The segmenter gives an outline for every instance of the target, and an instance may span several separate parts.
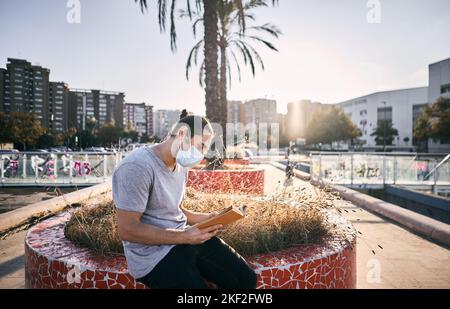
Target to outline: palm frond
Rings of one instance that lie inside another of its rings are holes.
[[[264,44],[265,45],[269,48],[273,50],[278,52],[278,49],[271,43],[259,37],[255,36],[246,36],[246,37],[257,41]]]
[[[170,40],[171,50],[174,52],[177,48],[176,42],[177,38],[175,22],[175,14],[176,0],[171,0],[170,13]],[[168,0],[157,0],[158,17],[158,21],[160,32],[165,32],[166,30],[167,14],[167,10]],[[142,14],[143,12],[148,10],[148,0],[135,0],[135,3],[139,2]],[[190,4],[188,7],[188,15],[190,10]],[[189,0],[186,2],[189,3]],[[195,0],[198,1],[200,0]]]
[[[230,50],[230,54],[231,54],[235,62],[238,74],[239,82],[243,81],[242,80],[241,75],[241,71],[240,67],[239,62],[236,55],[233,50]]]
[[[225,66],[226,74],[226,79],[231,88],[231,82],[232,72],[231,67],[235,65],[240,83],[242,81],[241,68],[242,59],[245,65],[249,65],[253,76],[256,74],[256,64],[265,70],[265,65],[262,58],[256,49],[251,45],[249,41],[255,41],[263,44],[271,50],[278,51],[276,47],[270,42],[260,35],[265,34],[277,38],[282,34],[281,30],[273,24],[267,23],[262,25],[247,27],[247,21],[255,21],[255,16],[251,10],[261,7],[267,7],[270,3],[274,5],[278,4],[278,0],[219,0],[217,9],[219,28],[219,34],[220,38],[218,42],[219,46],[225,45],[226,62]],[[197,34],[198,26],[205,20],[200,15],[199,5],[208,0],[195,0],[197,7],[197,12],[190,11],[190,6],[187,6],[187,11],[182,12],[184,17],[190,17],[197,16],[192,25],[192,29],[195,37]],[[198,53],[201,47],[204,42],[200,41],[191,49],[186,66],[186,78],[189,79],[189,74],[193,64],[197,65]],[[205,64],[204,59],[199,69],[199,85],[204,88]],[[251,30],[251,34],[246,32]],[[234,65],[230,62],[233,61]]]
[[[267,7],[267,1],[263,0],[251,0],[245,4],[244,9],[247,10],[256,8],[261,7]]]
[[[237,45],[240,46],[241,49],[246,56],[250,65],[253,77],[254,76],[255,76],[256,71],[252,55],[246,45],[245,42],[241,41],[237,41]]]
[[[244,43],[248,49],[249,50],[250,50],[257,60],[257,61],[260,65],[262,69],[262,70],[266,70],[265,69],[264,63],[261,57],[254,47],[247,43]]]
[[[195,21],[192,26],[193,30],[194,37],[196,36],[197,32],[196,28],[198,24],[198,23],[203,22],[204,19],[203,18],[199,18],[196,20]]]
[[[165,32],[166,26],[166,14],[167,4],[166,0],[158,0],[158,20],[161,32]]]
[[[141,8],[141,12],[143,13],[145,13],[143,12],[148,10],[147,4],[147,1],[145,0],[135,0],[135,3],[139,2],[140,8]]]
[[[244,60],[244,64],[247,64],[247,55],[245,51],[239,43],[239,40],[232,40],[231,42],[233,46],[236,46],[239,51],[240,51],[242,56]]]
[[[247,28],[250,29],[255,30],[260,32],[264,32],[269,34],[277,38],[283,33],[281,31],[277,26],[267,23],[261,26],[254,26]]]
[[[189,54],[188,59],[186,65],[186,79],[189,80],[189,75],[190,69],[192,66],[192,59],[194,59],[194,64],[197,65],[197,62],[198,52],[201,47],[203,43],[203,40],[200,40],[192,49]]]
[[[231,68],[230,63],[227,57],[226,62],[227,73],[228,83],[228,87],[231,88],[232,79],[231,78]]]
[[[176,0],[172,0],[171,7],[170,17],[171,21],[171,28],[170,32],[171,44],[171,50],[174,51],[177,49],[176,40],[177,36],[176,31],[174,13],[175,15],[175,6]]]

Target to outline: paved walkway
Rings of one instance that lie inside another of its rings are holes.
[[[54,188],[47,187],[25,188],[18,188],[0,187],[0,213],[3,213],[9,211],[34,203],[53,198],[57,196],[61,193],[66,193],[78,190],[77,188],[59,188],[57,192]]]
[[[11,288],[25,288],[24,279],[25,274],[24,271],[24,238],[27,231],[21,231],[4,239],[0,239],[0,289]]]
[[[351,221],[360,233],[357,242],[357,288],[450,288],[450,250],[429,241],[412,233],[404,228],[345,201],[338,201],[337,206],[345,217]],[[4,240],[0,240],[0,288],[24,288],[24,247],[23,242],[25,231],[10,236]],[[269,165],[263,165],[266,169],[265,184],[267,194],[283,183],[284,177],[283,172]],[[308,186],[313,193],[318,189],[306,182],[295,179],[294,186]]]
[[[450,288],[450,250],[427,240],[415,234],[394,222],[384,219],[353,204],[343,200],[339,200],[336,205],[344,217],[351,221],[359,232],[357,242],[357,288]],[[269,167],[266,172],[266,189],[268,193],[276,182],[284,180],[284,171]],[[318,189],[307,182],[295,178],[294,185],[306,186],[314,193]]]

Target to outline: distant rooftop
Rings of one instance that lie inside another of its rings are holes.
[[[91,89],[73,88],[68,89],[72,92],[83,93],[90,93],[96,91],[97,91],[101,94],[114,95],[124,95],[124,92],[110,91],[95,89]]]
[[[415,87],[398,89],[388,90],[383,91],[379,91],[372,93],[360,96],[347,100],[338,103],[336,104],[341,104],[350,103],[350,101],[352,101],[364,98],[370,96],[378,94],[380,94],[392,92],[406,91],[410,90],[427,89],[428,89],[428,86],[423,86],[421,87]]]

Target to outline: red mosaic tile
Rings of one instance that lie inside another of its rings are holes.
[[[215,171],[203,170],[197,170],[193,169],[189,171],[187,186],[196,190],[206,193],[239,193],[257,195],[264,195],[264,169],[254,169],[226,170]]]

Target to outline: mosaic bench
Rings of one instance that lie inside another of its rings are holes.
[[[88,249],[79,247],[67,239],[64,234],[64,227],[70,217],[70,213],[66,212],[41,222],[29,229],[25,239],[25,280],[26,288],[54,288],[59,289],[76,288],[89,289],[93,288],[102,289],[140,289],[147,288],[143,284],[136,282],[128,272],[125,258],[121,255],[107,257],[101,256]],[[333,218],[342,229],[349,231],[348,238],[331,240],[323,245],[298,246],[272,253],[246,257],[247,262],[254,269],[258,276],[258,282],[257,287],[261,289],[272,288],[295,289],[338,288],[356,288],[356,240],[350,223],[338,215],[332,214]]]

